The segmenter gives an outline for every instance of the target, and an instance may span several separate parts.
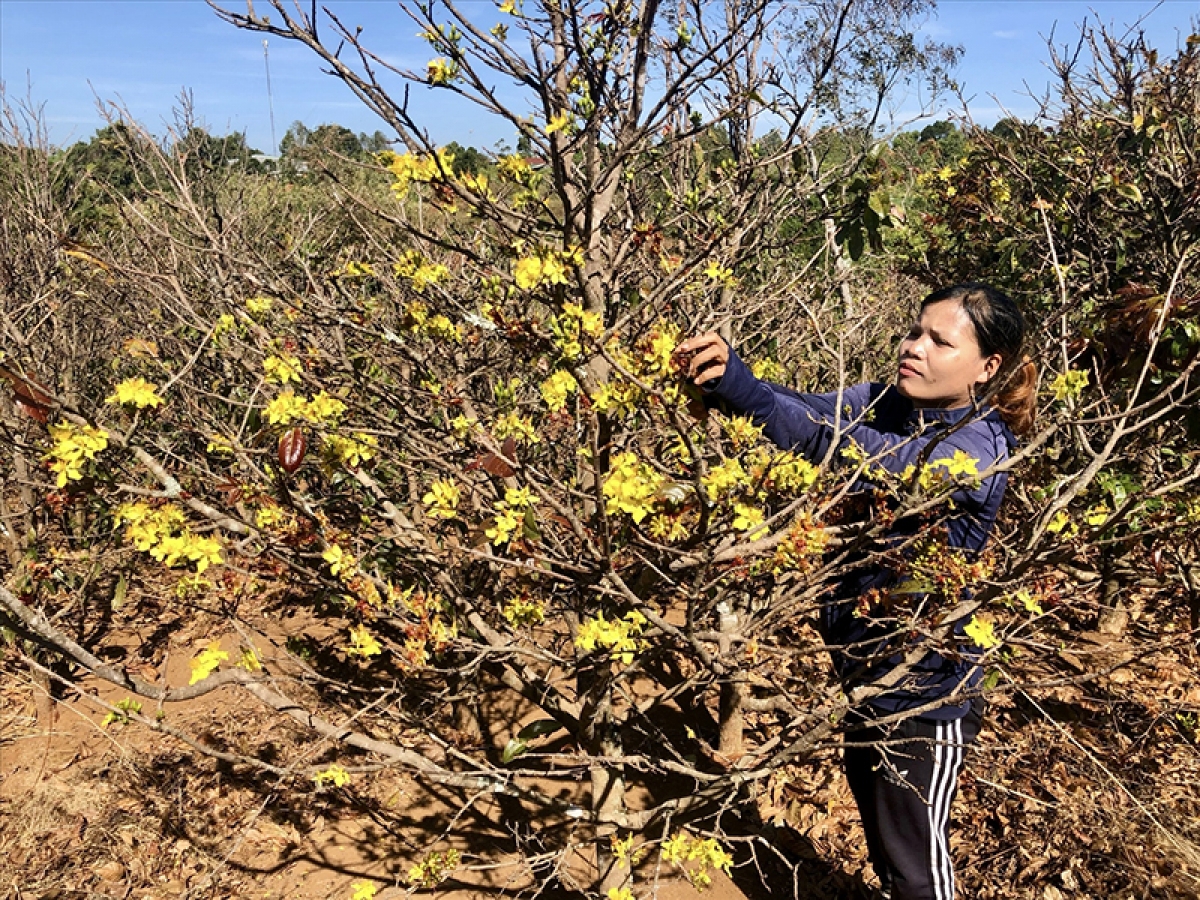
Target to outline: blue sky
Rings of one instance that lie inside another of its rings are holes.
[[[183,90],[190,90],[197,118],[213,133],[245,131],[251,145],[266,151],[272,146],[262,35],[241,31],[220,21],[203,0],[0,0],[0,76],[8,103],[29,102],[41,108],[52,141],[60,145],[89,138],[103,123],[96,101],[117,102],[155,134],[164,133]],[[1048,80],[1046,40],[1053,30],[1060,45],[1077,33],[1077,24],[1087,16],[1124,28],[1140,20],[1152,45],[1170,52],[1193,30],[1200,6],[1195,0],[1055,2],[980,0],[944,0],[922,28],[930,37],[965,48],[958,74],[977,122],[990,125],[1004,110],[1027,118],[1037,107],[1026,94],[1043,91]],[[272,38],[269,47],[276,141],[296,119],[311,127],[331,121],[367,133],[383,127],[339,82],[324,73],[308,49]],[[416,38],[417,27],[389,0],[323,0],[349,24],[364,26],[364,42],[392,62],[421,71],[431,54],[428,45]],[[454,102],[447,93],[418,86],[412,90],[412,105],[439,144],[453,140],[485,148],[516,139],[509,126],[493,123]],[[479,10],[480,20],[488,26],[501,18],[492,0],[464,0],[462,8]],[[228,0],[228,7],[244,11],[244,0]],[[258,0],[259,13],[270,10],[265,0]]]

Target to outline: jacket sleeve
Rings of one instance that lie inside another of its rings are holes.
[[[750,416],[756,425],[763,426],[765,436],[782,449],[792,450],[817,463],[823,459],[836,435],[839,449],[853,444],[870,463],[898,475],[917,462],[932,440],[937,442],[924,462],[950,461],[958,454],[975,460],[977,471],[983,471],[1004,455],[1001,444],[985,421],[973,422],[941,440],[932,429],[912,435],[873,426],[877,414],[884,419],[895,418],[894,410],[884,408],[885,399],[883,386],[868,384],[850,386],[840,393],[798,394],[784,387],[757,379],[731,347],[726,373],[715,386],[705,386],[735,413]]]
[[[715,386],[706,385],[705,389],[724,402],[734,414],[747,415],[759,426],[763,427],[765,436],[782,449],[792,450],[817,463],[825,456],[836,433],[840,445],[848,443],[851,437],[868,456],[885,456],[907,441],[899,435],[886,434],[869,426],[870,410],[880,393],[876,386],[868,383],[850,386],[842,391],[822,394],[800,394],[778,385],[757,379],[732,348],[725,374]],[[896,468],[901,470],[907,462]]]

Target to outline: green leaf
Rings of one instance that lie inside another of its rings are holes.
[[[861,227],[855,227],[848,232],[847,239],[847,250],[852,261],[857,261],[862,257],[865,247],[864,233]]]
[[[1139,204],[1143,202],[1143,196],[1137,185],[1130,183],[1121,183],[1116,186],[1118,194]]]
[[[126,575],[122,574],[117,581],[111,601],[111,609],[115,612],[120,610],[125,603],[128,587],[128,580]]]
[[[513,737],[506,745],[502,753],[502,761],[507,764],[517,757],[525,753],[528,749],[528,742],[518,737]]]
[[[559,730],[563,727],[560,723],[553,719],[542,719],[533,722],[525,726],[518,734],[516,739],[522,741],[528,741],[551,734]]]
[[[868,200],[868,206],[872,210],[879,216],[880,220],[886,220],[889,214],[891,205],[888,195],[885,191],[875,191],[870,194]]]

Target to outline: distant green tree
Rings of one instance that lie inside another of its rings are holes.
[[[62,152],[61,165],[56,168],[55,198],[69,207],[68,218],[73,227],[82,232],[99,229],[115,214],[118,202],[123,199],[137,199],[150,187],[132,162],[145,140],[142,135],[122,122],[118,121],[99,130],[87,142],[81,141]]]
[[[447,152],[453,154],[453,171],[457,176],[465,173],[476,175],[488,167],[490,161],[487,155],[472,147],[464,147],[453,141],[446,146]]]

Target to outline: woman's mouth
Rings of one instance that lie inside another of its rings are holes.
[[[898,377],[916,377],[920,375],[918,371],[906,363],[901,362],[898,368]]]

